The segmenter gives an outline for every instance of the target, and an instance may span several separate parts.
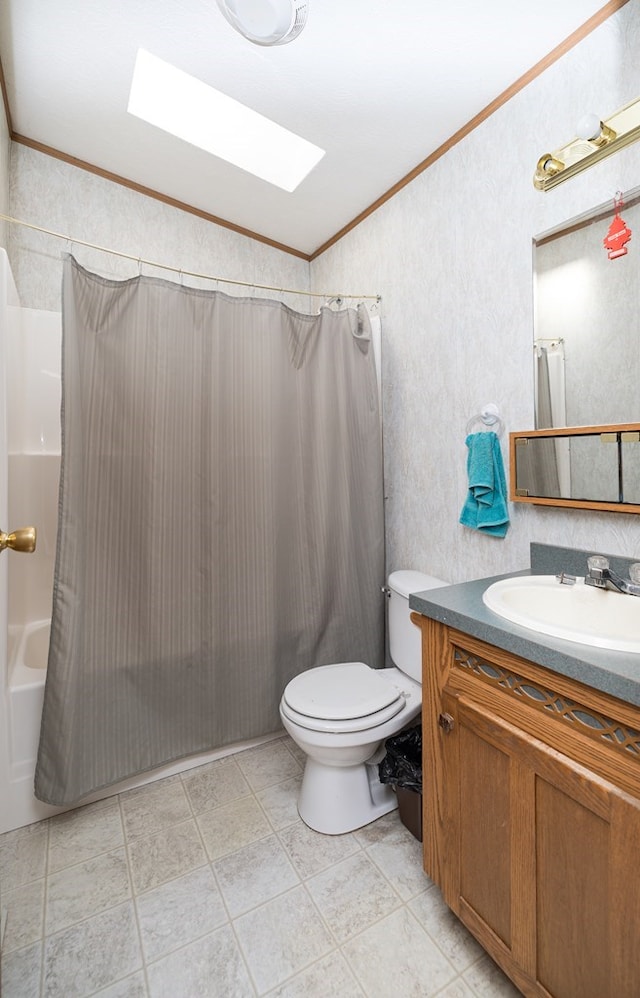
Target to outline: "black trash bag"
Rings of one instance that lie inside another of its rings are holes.
[[[388,739],[385,743],[386,755],[378,766],[380,782],[422,793],[422,725],[418,724],[414,727],[407,729]]]

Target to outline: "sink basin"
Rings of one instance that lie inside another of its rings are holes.
[[[522,576],[495,582],[483,593],[483,601],[490,610],[511,622],[540,633],[587,645],[640,654],[640,598],[586,585],[583,578],[579,578],[575,585],[560,584],[554,576]]]

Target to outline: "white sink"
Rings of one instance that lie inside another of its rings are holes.
[[[522,576],[495,582],[482,594],[485,605],[496,614],[514,623],[540,633],[579,643],[613,650],[640,653],[640,597],[585,585],[583,578],[578,578],[575,585],[560,584],[554,576]]]

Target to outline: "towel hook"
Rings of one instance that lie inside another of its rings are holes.
[[[497,404],[492,402],[484,405],[479,412],[470,419],[466,426],[466,434],[469,435],[476,423],[481,423],[489,430],[494,430],[500,438],[504,430],[504,425],[499,412],[499,408]]]

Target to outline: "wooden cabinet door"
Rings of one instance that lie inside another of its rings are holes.
[[[443,736],[447,827],[445,837],[447,880],[442,893],[450,906],[526,995],[552,996],[556,998],[639,998],[640,984],[640,803],[604,780],[465,697],[444,696],[443,707],[454,718],[451,733]]]

